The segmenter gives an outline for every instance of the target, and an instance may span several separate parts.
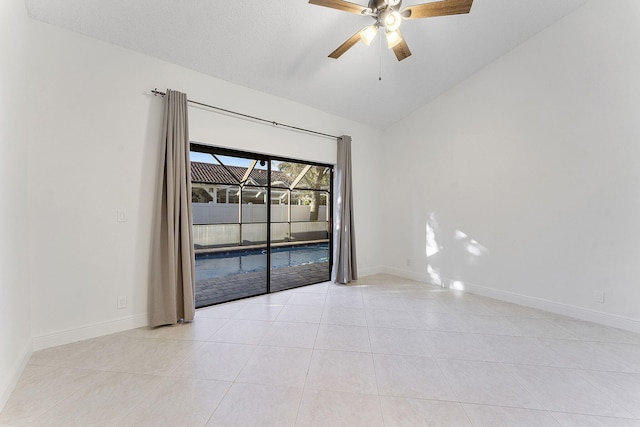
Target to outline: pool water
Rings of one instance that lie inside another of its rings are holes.
[[[266,250],[253,250],[226,252],[202,255],[198,255],[195,260],[195,267],[196,281],[222,277],[226,277],[240,274],[266,271],[267,255]],[[271,270],[277,269],[324,262],[329,262],[329,247],[327,243],[319,244],[273,248],[271,254]]]

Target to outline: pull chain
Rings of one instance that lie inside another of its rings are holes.
[[[378,37],[379,41],[379,81],[383,80],[382,79],[382,75],[381,77],[382,71],[382,36],[380,37]]]

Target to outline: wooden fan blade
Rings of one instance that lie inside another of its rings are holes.
[[[361,14],[363,10],[367,9],[366,7],[346,1],[342,0],[309,0],[309,4],[312,4],[322,6],[339,10],[356,14]]]
[[[434,2],[409,6],[402,11],[402,16],[408,19],[414,19],[461,14],[469,13],[473,2],[473,0],[444,0]]]
[[[359,31],[346,41],[330,54],[327,56],[336,60],[352,47],[360,40],[360,34],[369,27],[365,27]]]
[[[402,41],[392,48],[394,52],[398,61],[401,61],[412,55],[412,54],[404,38],[400,33],[399,30],[395,30],[400,34],[401,40]]]

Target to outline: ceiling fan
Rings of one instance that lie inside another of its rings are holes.
[[[411,52],[399,29],[403,19],[415,19],[469,13],[474,0],[444,0],[410,6],[401,10],[402,0],[370,0],[367,7],[342,0],[309,0],[309,3],[356,14],[370,16],[375,20],[374,24],[363,28],[347,40],[328,56],[332,58],[337,59],[361,40],[367,45],[371,43],[379,28],[384,28],[388,47],[392,48],[399,62],[411,56]]]

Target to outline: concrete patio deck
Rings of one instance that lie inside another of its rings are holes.
[[[201,280],[196,281],[196,307],[198,308],[242,298],[266,293],[266,270],[261,272],[247,273],[224,277]],[[330,280],[329,262],[318,263],[275,269],[271,270],[271,291],[278,291],[309,284],[319,283]]]

